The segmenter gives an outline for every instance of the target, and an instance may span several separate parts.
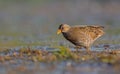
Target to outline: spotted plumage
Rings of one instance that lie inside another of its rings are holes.
[[[62,32],[63,36],[69,41],[75,45],[75,46],[80,48],[83,47],[87,49],[88,52],[90,48],[90,47],[96,39],[103,35],[104,33],[103,28],[105,27],[101,26],[89,26],[85,25],[75,26],[70,26],[66,24],[61,24],[58,29],[58,33],[57,31],[58,34]]]

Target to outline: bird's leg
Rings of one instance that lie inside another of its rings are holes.
[[[76,50],[77,55],[80,51],[78,50],[82,48],[82,46],[76,46],[75,48]]]
[[[90,54],[90,48],[91,47],[87,46],[85,47],[88,54]]]
[[[77,50],[74,52],[78,52],[78,48],[79,49],[76,45],[75,49]]]
[[[78,46],[76,46],[75,49],[76,49],[76,53],[78,52],[80,51],[78,51],[80,47]]]

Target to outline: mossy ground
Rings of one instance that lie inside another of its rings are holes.
[[[28,47],[24,48],[20,48],[19,50],[6,49],[6,50],[0,52],[2,55],[0,57],[0,62],[2,63],[8,61],[6,62],[13,60],[11,61],[16,61],[20,59],[26,62],[26,61],[39,62],[45,62],[43,63],[47,62],[45,63],[51,62],[55,62],[67,60],[73,60],[75,62],[82,62],[87,61],[89,62],[91,60],[95,62],[109,63],[112,64],[119,64],[120,62],[119,60],[120,56],[120,50],[109,50],[109,49],[101,51],[90,51],[89,55],[85,50],[80,50],[79,52],[73,51],[70,50],[70,48],[66,48],[66,47],[61,46],[57,48],[59,49],[55,51],[50,51],[39,49],[35,49]]]

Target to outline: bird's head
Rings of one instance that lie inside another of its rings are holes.
[[[58,29],[57,34],[63,33],[67,32],[70,28],[70,26],[66,24],[61,24]]]

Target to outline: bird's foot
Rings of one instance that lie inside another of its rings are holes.
[[[76,53],[77,53],[81,52],[78,50],[82,47],[76,46],[75,49],[76,49]]]
[[[87,54],[91,56],[92,55],[93,55],[91,51],[89,50],[85,51],[87,52]]]

